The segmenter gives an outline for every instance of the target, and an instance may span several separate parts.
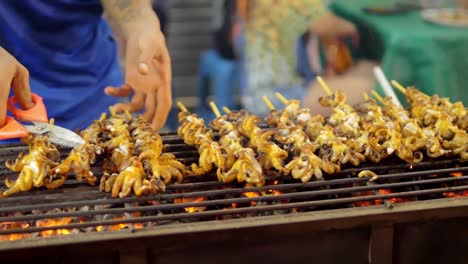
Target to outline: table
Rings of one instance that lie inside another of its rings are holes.
[[[406,86],[413,85],[430,95],[436,93],[442,96],[451,98],[452,101],[461,101],[468,105],[468,77],[468,28],[460,28],[441,26],[424,21],[421,17],[419,11],[412,11],[408,13],[392,15],[379,15],[369,14],[362,11],[363,7],[377,4],[382,5],[390,5],[396,2],[395,0],[336,0],[330,4],[330,9],[338,15],[356,24],[359,30],[361,38],[361,56],[381,61],[382,67],[388,79],[394,79]],[[405,101],[404,97],[400,97],[401,102]]]

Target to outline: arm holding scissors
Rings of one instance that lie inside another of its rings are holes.
[[[9,53],[4,48],[0,47],[0,120],[0,127],[5,126],[7,103],[10,90],[10,87],[12,87],[18,103],[20,107],[26,110],[32,108],[34,105],[29,84],[29,71]]]

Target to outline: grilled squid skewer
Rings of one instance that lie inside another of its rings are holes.
[[[104,150],[100,147],[101,141],[100,135],[104,128],[104,121],[107,115],[103,112],[99,120],[95,120],[91,125],[80,133],[86,143],[73,148],[67,158],[54,168],[54,172],[56,175],[60,175],[63,184],[71,171],[75,174],[76,179],[80,182],[84,179],[91,185],[95,185],[97,179],[91,170],[91,165],[95,163],[97,155],[101,155]],[[57,180],[55,184],[58,184]]]
[[[457,116],[457,114],[466,114],[466,110],[459,110],[456,114],[452,113],[451,104],[448,100],[443,100],[433,96],[432,98],[413,87],[404,88],[394,80],[392,84],[405,95],[410,105],[410,112],[413,118],[415,118],[423,128],[426,135],[430,135],[432,145],[429,149],[439,150],[439,152],[443,151],[445,155],[449,156],[458,155],[464,160],[468,159],[468,132],[460,127],[464,127],[463,120],[467,116]],[[441,146],[443,150],[437,149]],[[461,107],[459,103],[457,107]],[[461,123],[456,123],[460,121]]]
[[[148,180],[141,161],[135,155],[135,146],[129,130],[128,122],[132,117],[127,113],[127,118],[123,116],[118,115],[111,110],[111,115],[104,123],[104,132],[108,134],[109,140],[103,143],[104,149],[112,154],[104,167],[105,171],[101,179],[100,185],[100,189],[107,192],[111,192],[112,197],[126,197],[133,191],[136,196],[139,196],[154,193],[158,190],[154,182]]]
[[[176,160],[174,155],[167,153],[162,154],[163,148],[162,138],[153,129],[140,115],[139,117],[132,119],[130,123],[130,127],[131,133],[135,142],[136,151],[139,153],[139,159],[143,161],[144,166],[149,173],[150,177],[157,185],[158,189],[165,191],[165,184],[170,183],[174,178],[178,183],[182,182],[186,172],[185,165]]]
[[[271,104],[268,98],[264,97],[263,99],[270,109],[271,113],[276,112],[280,118],[275,124],[279,129],[281,137],[282,137],[280,141],[287,147],[289,151],[293,152],[295,156],[285,167],[294,179],[299,179],[303,182],[309,181],[314,175],[316,179],[323,179],[323,172],[330,174],[340,170],[339,165],[330,162],[322,159],[314,153],[318,147],[313,143],[303,129],[304,123],[298,124],[289,118],[295,118],[297,112],[303,112],[295,106],[289,112],[276,110]],[[297,100],[287,100],[279,94],[276,95],[286,104],[286,107],[290,106],[290,102],[295,105]],[[274,122],[274,114],[270,114],[267,118],[267,123]]]
[[[3,198],[19,192],[28,191],[34,187],[38,188],[44,186],[47,188],[52,189],[59,187],[62,184],[56,184],[54,178],[49,178],[48,175],[52,175],[51,168],[55,166],[59,160],[60,154],[56,147],[48,141],[48,136],[30,136],[25,139],[25,141],[29,146],[29,152],[20,154],[16,161],[7,161],[5,164],[8,169],[17,172],[21,172],[15,182],[11,182],[7,179],[5,183],[8,189],[2,193]]]
[[[215,130],[220,132],[221,136],[219,142],[222,146],[228,148],[233,154],[236,160],[231,167],[223,171],[218,171],[217,175],[219,180],[222,182],[230,182],[236,180],[239,182],[245,182],[259,186],[264,185],[265,180],[261,166],[255,157],[255,153],[252,148],[243,147],[241,143],[242,137],[233,123],[227,120],[228,118],[226,115],[222,116],[213,101],[210,105],[215,113],[217,118],[210,123],[210,126]],[[225,113],[231,113],[230,109],[224,108]]]
[[[194,163],[191,166],[191,171],[197,175],[202,175],[210,172],[213,168],[217,167],[217,174],[230,168],[234,162],[234,156],[228,147],[222,146],[214,140],[213,134],[211,130],[208,130],[203,119],[202,118],[198,118],[196,114],[190,114],[183,104],[179,102],[178,105],[181,110],[179,114],[179,122],[181,125],[178,130],[178,135],[184,139],[184,142],[190,145],[196,146],[200,155],[198,164]]]

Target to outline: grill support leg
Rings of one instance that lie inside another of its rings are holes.
[[[389,224],[387,225],[376,225],[372,226],[371,232],[371,236],[369,250],[369,263],[374,264],[393,264],[393,246],[394,230],[393,225]]]

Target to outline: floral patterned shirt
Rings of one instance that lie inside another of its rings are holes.
[[[296,44],[300,36],[307,31],[312,20],[325,13],[325,7],[321,0],[256,0],[251,2],[249,18],[245,26],[245,47],[244,62],[247,77],[242,94],[242,103],[246,109],[256,114],[265,115],[268,111],[261,98],[265,94],[271,101],[276,101],[274,92],[278,91],[287,97],[301,99],[304,89],[303,82],[296,72]],[[274,103],[279,106],[278,102]]]

